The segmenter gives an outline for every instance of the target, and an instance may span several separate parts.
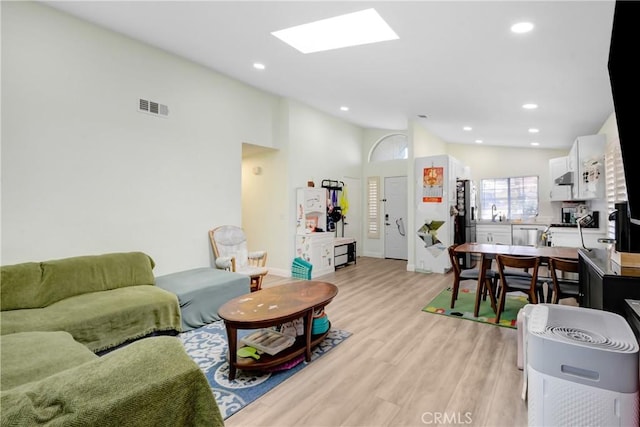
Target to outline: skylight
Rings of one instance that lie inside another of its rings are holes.
[[[372,7],[370,9],[321,20],[276,31],[271,34],[303,53],[311,53],[384,41],[398,39],[397,35]]]

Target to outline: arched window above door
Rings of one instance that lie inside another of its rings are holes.
[[[389,160],[408,159],[408,139],[405,134],[397,133],[395,134],[390,134],[383,137],[375,143],[370,152],[369,159],[369,163]]]

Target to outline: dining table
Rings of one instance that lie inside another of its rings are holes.
[[[486,276],[486,271],[491,268],[491,264],[497,255],[524,256],[532,256],[539,257],[542,262],[547,262],[549,258],[578,259],[578,248],[570,247],[534,246],[512,245],[484,243],[464,243],[455,247],[454,251],[457,253],[469,253],[481,255],[477,288],[475,298],[474,317],[478,317],[479,313],[482,292]],[[492,294],[492,309],[496,310]]]

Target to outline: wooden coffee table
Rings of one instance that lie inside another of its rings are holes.
[[[325,306],[331,302],[338,292],[337,287],[330,283],[315,281],[299,281],[264,289],[234,298],[220,307],[218,314],[224,321],[227,333],[229,346],[229,380],[235,379],[236,369],[251,370],[259,370],[279,365],[303,354],[308,363],[311,359],[311,349],[326,337],[328,330],[324,334],[312,335],[313,311]],[[258,360],[251,358],[238,358],[237,353],[238,346],[237,329],[254,329],[270,327],[303,317],[304,320],[304,335],[297,337],[295,343],[290,347],[274,355],[262,354]]]

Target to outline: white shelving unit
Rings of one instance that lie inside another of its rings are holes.
[[[327,190],[323,188],[305,187],[296,190],[296,211],[297,229],[296,242],[296,256],[308,261],[313,266],[311,274],[312,278],[334,271],[334,232],[326,232],[327,220]]]

